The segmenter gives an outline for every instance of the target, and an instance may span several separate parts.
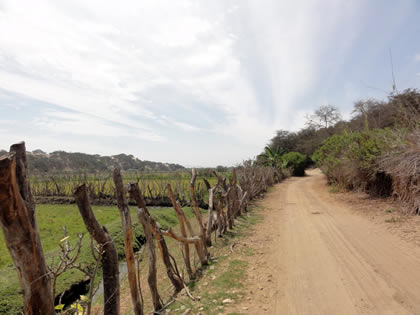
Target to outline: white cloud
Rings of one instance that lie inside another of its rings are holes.
[[[135,134],[138,141],[180,141],[179,150],[186,151],[183,146],[203,144],[191,136],[197,134],[217,138],[193,163],[228,164],[221,161],[200,161],[216,151],[220,140],[231,143],[231,151],[223,151],[226,161],[237,161],[257,154],[277,129],[295,129],[302,126],[302,115],[312,108],[319,106],[313,99],[321,99],[344,66],[356,40],[360,35],[369,4],[364,1],[307,0],[287,1],[264,0],[260,1],[218,0],[214,1],[170,0],[141,1],[129,0],[117,4],[100,0],[63,2],[54,0],[22,1],[0,0],[0,29],[6,30],[0,38],[0,85],[3,90],[67,109],[42,112],[43,117],[35,117],[36,125],[42,132],[117,138],[126,137]],[[191,154],[173,152],[171,156],[190,158]],[[312,104],[301,103],[310,96]]]
[[[174,122],[175,125],[180,128],[186,131],[197,131],[201,129],[197,127],[186,123],[178,122]]]
[[[42,113],[42,116],[35,120],[35,125],[42,129],[55,134],[78,135],[86,135],[117,138],[120,137],[125,137],[135,139],[140,139],[150,141],[163,141],[164,138],[155,134],[149,130],[137,127],[128,129],[120,127],[114,123],[107,122],[94,116],[81,113],[71,112],[47,111]]]

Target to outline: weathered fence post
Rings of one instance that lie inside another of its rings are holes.
[[[217,188],[219,184],[219,181],[215,186],[209,189],[209,199],[208,218],[207,227],[206,244],[207,246],[211,246],[212,245],[211,240],[211,234],[213,230],[214,202],[214,193]]]
[[[132,226],[129,208],[125,195],[120,169],[116,168],[113,172],[113,178],[116,190],[117,203],[120,213],[122,222],[122,226],[124,235],[124,248],[125,256],[127,264],[128,278],[130,289],[131,297],[134,309],[134,313],[137,315],[143,315],[143,307],[141,303],[141,298],[139,289],[137,283],[137,277],[133,247],[133,239]]]
[[[240,200],[240,192],[238,186],[237,174],[236,169],[233,169],[233,177],[232,186],[234,199],[234,203],[233,207],[234,217],[236,218],[241,215]]]
[[[177,216],[179,222],[180,228],[181,233],[184,238],[188,238],[182,214],[180,212],[179,205],[176,200],[170,184],[167,184],[167,186],[168,194],[170,198]],[[184,259],[188,275],[191,280],[194,277],[191,265],[190,256],[189,244],[188,243],[184,243]]]
[[[160,296],[158,292],[157,283],[157,272],[156,261],[155,242],[152,232],[150,223],[149,218],[146,213],[144,208],[138,208],[138,214],[139,220],[142,224],[146,239],[146,244],[148,249],[149,255],[149,268],[148,281],[149,287],[151,291],[154,308],[156,312],[160,310],[163,305],[162,305]]]
[[[203,223],[202,216],[196,199],[195,192],[195,184],[197,176],[195,169],[192,169],[192,178],[190,182],[190,196],[193,209],[200,228],[200,233],[202,252],[204,257],[200,258],[201,259],[201,264],[204,265],[208,264],[208,259],[209,255],[206,244],[206,229]]]
[[[86,186],[84,185],[79,186],[74,194],[76,202],[88,232],[90,233],[97,243],[101,245],[103,249],[103,254],[101,260],[102,264],[104,287],[104,315],[118,315],[120,312],[120,294],[119,271],[119,265],[117,252],[113,241],[105,227],[101,227],[94,214],[90,205]]]
[[[24,314],[55,314],[52,292],[51,280],[48,274],[44,255],[35,218],[35,204],[30,189],[27,171],[27,164],[25,143],[23,142],[11,146],[10,153],[0,158],[0,224],[2,228],[7,246],[14,262],[23,291],[24,303]]]
[[[166,242],[162,234],[162,232],[156,221],[154,219],[150,214],[147,208],[145,203],[144,198],[139,188],[137,183],[131,183],[129,186],[129,191],[131,198],[135,200],[137,205],[138,209],[144,209],[145,213],[148,217],[154,237],[158,243],[162,258],[166,268],[168,276],[175,288],[177,292],[183,289],[183,280],[179,274],[174,258],[173,260],[175,267],[171,262],[170,258],[171,258]]]
[[[174,195],[170,186],[170,184],[168,184],[168,192],[171,200],[177,213],[179,219],[180,217],[187,228],[189,233],[191,237],[195,237],[196,236],[192,227],[182,208],[179,203],[175,199]],[[205,247],[205,243],[197,242],[194,243],[196,250],[196,251],[202,265],[206,265],[207,263],[207,259],[204,253],[203,247]]]

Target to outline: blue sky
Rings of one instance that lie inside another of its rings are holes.
[[[329,0],[282,1],[256,0],[173,1],[169,0],[110,2],[106,1],[0,0],[0,148],[6,149],[14,142],[26,140],[28,150],[41,149],[48,152],[59,150],[103,154],[131,153],[142,159],[179,163],[189,166],[232,165],[257,155],[278,129],[298,130],[305,125],[305,115],[325,103],[337,106],[345,117],[349,117],[355,100],[368,97],[385,98],[392,87],[389,48],[392,52],[397,89],[420,86],[420,1],[356,0],[349,1]]]

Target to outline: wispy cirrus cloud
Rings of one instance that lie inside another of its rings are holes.
[[[91,115],[75,112],[51,111],[44,111],[41,116],[34,120],[36,126],[51,133],[71,135],[80,135],[106,137],[117,138],[126,137],[132,139],[138,139],[150,141],[165,141],[163,137],[157,135],[150,129],[141,128],[140,126],[136,127],[124,128],[124,125],[119,125],[112,121],[107,121]]]
[[[289,2],[271,0],[255,1],[214,1],[166,0],[146,1],[128,0],[118,5],[100,0],[61,2],[51,0],[29,1],[0,0],[0,28],[7,31],[0,38],[0,111],[8,120],[20,120],[34,140],[44,150],[74,148],[79,142],[82,148],[101,150],[101,143],[107,152],[126,151],[151,159],[198,165],[231,164],[257,154],[277,129],[298,129],[304,125],[303,116],[325,101],[343,108],[364,91],[358,82],[363,78],[371,83],[385,76],[380,73],[376,79],[370,76],[384,65],[369,68],[383,48],[388,46],[408,21],[415,21],[413,1],[409,0],[401,4],[384,4],[380,1],[301,0]],[[26,134],[7,127],[8,133],[22,136]],[[129,137],[135,138],[136,145],[130,144]],[[189,152],[192,146],[202,149]],[[42,137],[48,137],[49,141],[41,142]]]

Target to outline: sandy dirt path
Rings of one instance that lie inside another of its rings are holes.
[[[243,245],[252,248],[256,254],[249,259],[248,289],[247,296],[233,308],[237,311],[253,314],[336,314],[420,314],[420,248],[413,243],[407,242],[389,232],[386,228],[354,213],[346,203],[336,200],[329,192],[324,177],[319,170],[312,170],[305,178],[292,178],[276,186],[260,203],[264,210],[264,221],[257,226],[254,234]]]

